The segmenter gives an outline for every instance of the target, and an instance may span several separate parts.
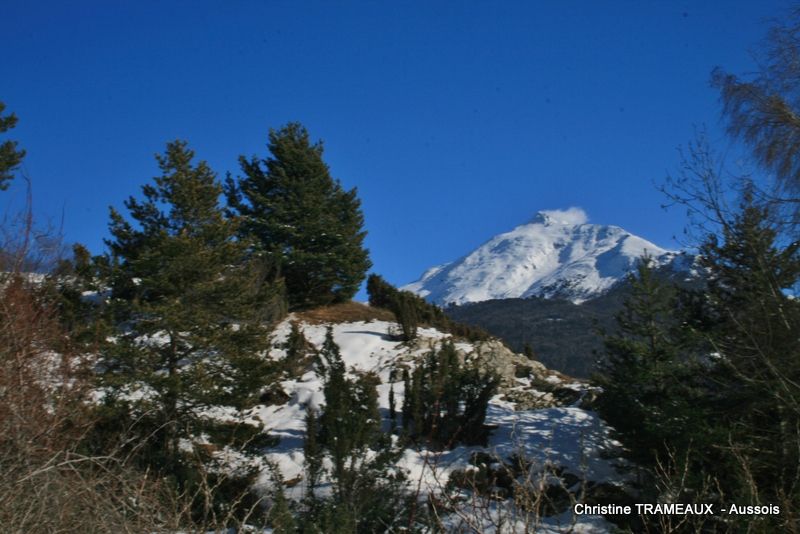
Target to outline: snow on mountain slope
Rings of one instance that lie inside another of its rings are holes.
[[[625,277],[627,273],[634,269],[639,258],[646,253],[656,260],[657,265],[673,264],[680,253],[663,249],[616,226],[589,224],[585,212],[578,207],[565,210],[540,211],[531,222],[519,226],[508,232],[496,236],[457,261],[428,269],[419,280],[403,287],[435,303],[442,305],[484,301],[493,299],[529,297],[533,296],[563,298],[579,303],[603,293]]]
[[[499,393],[490,403],[485,423],[496,426],[487,448],[460,446],[447,450],[430,450],[424,447],[407,448],[397,467],[406,471],[413,486],[424,495],[442,493],[451,472],[476,468],[469,462],[475,453],[481,452],[499,460],[521,455],[530,461],[531,468],[545,477],[548,469],[555,469],[592,484],[617,484],[621,482],[612,452],[618,445],[609,438],[609,429],[595,413],[575,405],[560,403],[542,388],[545,383],[575,392],[576,399],[586,387],[508,350],[496,341],[475,343],[457,342],[455,347],[468,360],[477,359],[498,370],[506,377]],[[399,376],[391,383],[390,372],[401,364],[414,368],[419,359],[451,335],[421,327],[414,343],[401,343],[386,334],[391,329],[398,329],[395,323],[374,320],[333,324],[333,333],[348,371],[373,371],[382,380],[378,390],[384,428],[388,431],[389,391],[393,386],[398,406],[403,403],[403,383]],[[256,407],[248,416],[263,422],[266,431],[280,439],[278,445],[266,452],[266,458],[280,469],[284,479],[294,481],[286,490],[287,497],[299,501],[303,496],[305,411],[307,404],[319,409],[324,403],[322,379],[315,370],[309,370],[301,376],[288,378],[279,384],[288,397],[286,402]],[[552,517],[537,517],[537,532],[609,532],[614,528],[600,516],[574,516],[569,510]],[[530,515],[513,509],[513,500],[493,502],[485,532],[491,532],[491,516],[507,525],[502,532],[528,532]],[[282,346],[290,330],[291,317],[277,327],[269,357],[278,360],[286,356]],[[302,323],[301,328],[306,338],[318,348],[322,346],[327,325]],[[456,523],[472,513],[465,509],[445,521],[456,531],[461,531]],[[515,366],[525,364],[533,369],[528,377],[518,378]],[[266,467],[260,481],[268,488],[273,480]],[[519,399],[541,400],[540,406],[524,405]],[[487,510],[474,510],[476,517]]]

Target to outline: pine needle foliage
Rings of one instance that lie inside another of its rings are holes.
[[[302,375],[311,365],[316,355],[313,345],[307,340],[297,321],[292,321],[289,334],[283,347],[286,351],[286,355],[282,363],[285,373],[291,377]]]
[[[403,375],[406,386],[402,410],[403,426],[410,438],[417,440],[427,440],[440,446],[453,447],[459,443],[470,445],[484,445],[491,430],[484,424],[489,401],[499,386],[498,376],[460,362],[453,341],[446,341],[440,348],[429,353],[424,363],[416,367],[410,375]]]
[[[719,357],[719,363],[714,376],[718,391],[722,392],[720,405],[714,421],[727,432],[729,453],[738,464],[747,464],[749,483],[732,482],[732,492],[742,500],[773,499],[800,499],[800,315],[800,304],[792,295],[800,281],[800,241],[780,244],[768,207],[755,204],[747,193],[738,212],[718,237],[710,235],[701,250],[704,265],[709,274],[706,333]],[[752,494],[755,487],[761,495]]]
[[[255,238],[259,248],[275,262],[286,284],[290,309],[298,310],[347,301],[356,293],[371,264],[367,249],[362,245],[365,237],[364,220],[356,189],[345,190],[338,180],[332,178],[328,167],[322,159],[323,147],[321,142],[312,143],[305,127],[298,123],[289,123],[283,128],[270,131],[268,149],[272,156],[265,159],[240,157],[240,163],[244,176],[236,182],[228,177],[226,189],[230,210],[242,218],[241,235],[247,238]]]
[[[367,289],[370,306],[387,309],[393,313],[401,328],[403,341],[409,341],[416,337],[417,328],[422,325],[433,327],[441,330],[472,341],[480,341],[490,339],[489,334],[480,328],[456,322],[450,319],[441,308],[426,301],[422,298],[409,291],[399,290],[387,282],[379,275],[372,273],[367,280]]]
[[[395,466],[402,452],[394,443],[391,436],[381,432],[381,417],[378,407],[378,377],[370,373],[349,376],[330,327],[320,353],[319,368],[323,375],[325,404],[318,419],[311,408],[307,413],[306,422],[307,426],[305,443],[307,487],[306,509],[301,518],[302,532],[365,533],[389,531],[400,525],[404,517],[403,511],[408,503],[406,476]],[[333,490],[331,498],[317,497],[316,490],[322,477],[323,456],[326,452],[330,459],[331,467],[329,475]]]
[[[25,154],[24,150],[18,148],[18,142],[11,140],[7,140],[0,143],[0,191],[8,189],[8,183],[13,177],[13,173],[19,166]],[[16,126],[18,119],[13,113],[4,116],[3,113],[6,107],[4,103],[0,101],[0,134],[4,133],[12,129]]]
[[[354,379],[347,377],[345,366],[338,347],[333,338],[332,328],[329,327],[320,354],[324,376],[324,384],[325,408],[320,417],[320,442],[330,453],[333,464],[333,473],[340,493],[346,494],[350,485],[348,464],[361,454],[375,442],[380,432],[380,419],[376,387],[379,381],[375,375],[363,374]]]
[[[679,289],[655,278],[645,260],[639,268],[632,294],[618,318],[619,332],[604,339],[609,359],[597,381],[604,389],[598,404],[599,413],[613,426],[632,457],[641,467],[640,479],[652,499],[664,498],[663,488],[669,488],[671,499],[693,499],[720,504],[732,502],[749,505],[780,504],[782,516],[743,518],[735,525],[744,531],[771,532],[796,527],[797,504],[800,500],[800,342],[800,305],[793,295],[800,280],[800,241],[780,242],[768,205],[760,204],[745,190],[739,209],[723,222],[720,234],[709,234],[700,248],[700,262],[707,279],[703,290]],[[665,467],[680,459],[669,474]]]
[[[104,408],[108,427],[130,423],[141,433],[142,442],[137,445],[141,463],[174,478],[179,485],[190,483],[194,476],[181,444],[205,433],[224,439],[222,445],[239,446],[259,436],[258,428],[220,428],[202,415],[202,411],[213,406],[245,407],[253,402],[273,371],[260,352],[267,345],[268,323],[275,318],[279,289],[265,282],[266,267],[250,254],[250,244],[237,236],[238,222],[224,216],[219,200],[223,189],[206,162],[193,163],[194,153],[183,141],[169,142],[164,154],[156,157],[162,174],[142,188],[142,198],[130,197],[125,203],[130,220],[112,208],[107,260],[113,320],[117,328],[114,340],[105,347],[99,368],[105,393]]]
[[[702,418],[702,408],[695,378],[705,372],[697,359],[692,337],[681,316],[678,289],[656,274],[650,258],[644,256],[638,265],[635,273],[629,276],[631,291],[616,319],[617,329],[613,335],[606,335],[604,340],[607,357],[594,381],[603,388],[598,404],[598,409],[605,419],[622,435],[635,460],[652,462],[665,454],[667,443],[673,447],[679,442],[685,448],[697,432],[696,425]]]

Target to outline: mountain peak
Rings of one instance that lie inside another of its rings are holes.
[[[539,210],[531,222],[536,224],[551,225],[579,225],[588,223],[588,216],[582,208],[576,207],[570,207],[564,210]]]
[[[603,294],[634,271],[639,260],[645,253],[655,260],[656,265],[671,265],[680,270],[680,262],[674,262],[678,254],[664,249],[617,226],[590,224],[586,212],[580,208],[573,207],[563,210],[540,210],[533,220],[492,238],[470,253],[455,261],[428,269],[418,281],[408,284],[404,288],[440,305],[459,304],[497,299],[534,297],[561,298],[579,303]]]

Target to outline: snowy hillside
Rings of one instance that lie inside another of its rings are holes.
[[[398,467],[408,473],[412,486],[423,497],[448,495],[449,506],[459,503],[457,509],[442,520],[456,532],[464,521],[479,518],[485,528],[482,532],[494,532],[492,523],[503,523],[502,532],[609,532],[612,526],[600,516],[574,516],[568,503],[545,515],[516,509],[511,498],[485,500],[486,508],[476,509],[476,500],[443,492],[453,473],[477,470],[476,454],[482,454],[494,468],[513,458],[525,458],[525,474],[532,485],[564,488],[565,495],[586,496],[589,490],[615,486],[620,480],[614,468],[616,443],[609,438],[609,430],[595,413],[579,406],[587,390],[585,385],[546,369],[543,365],[512,353],[496,340],[474,344],[459,342],[455,347],[465,359],[495,369],[503,379],[500,390],[490,403],[486,423],[495,427],[487,448],[460,446],[450,450],[406,449]],[[432,329],[420,329],[416,340],[410,344],[395,340],[386,333],[397,325],[386,321],[374,320],[333,324],[333,334],[349,371],[373,371],[380,377],[379,402],[385,431],[389,429],[389,391],[392,386],[399,406],[404,395],[402,379],[390,384],[390,371],[402,366],[414,367],[422,356],[450,336]],[[289,377],[280,383],[284,398],[275,404],[258,406],[247,416],[263,422],[266,431],[281,440],[265,457],[280,468],[289,499],[301,500],[305,492],[303,447],[306,406],[318,407],[324,402],[322,378],[310,366],[301,376]],[[280,360],[286,355],[282,347],[290,331],[290,318],[276,328],[270,358]],[[326,325],[301,323],[306,338],[319,349],[324,341]],[[266,467],[260,480],[266,489],[275,482]]]
[[[589,224],[587,215],[579,207],[564,210],[540,211],[531,222],[519,226],[508,232],[496,236],[465,256],[453,262],[431,268],[417,281],[402,287],[440,305],[486,301],[493,299],[532,297],[562,298],[579,303],[601,294],[625,277],[635,266],[638,259],[645,253],[653,257],[660,266],[671,264],[681,270],[684,263],[682,253],[665,250],[616,226]]]

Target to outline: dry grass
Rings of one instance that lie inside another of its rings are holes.
[[[0,524],[4,533],[118,532],[125,533],[176,530],[186,516],[186,506],[180,506],[176,496],[159,479],[125,465],[124,457],[113,451],[91,456],[82,445],[93,426],[89,400],[93,386],[86,357],[73,350],[59,320],[59,299],[29,273],[33,268],[54,263],[56,247],[43,248],[43,241],[34,233],[29,199],[20,215],[0,220],[0,474]]]
[[[4,525],[3,532],[142,532],[178,527],[182,513],[161,482],[127,467],[121,456],[113,453],[91,456],[82,451],[81,444],[93,425],[87,401],[92,387],[81,357],[71,350],[58,322],[57,302],[44,293],[39,285],[18,274],[5,272],[0,275],[0,473],[0,524]]]
[[[375,320],[390,321],[395,321],[395,317],[393,313],[384,309],[371,307],[365,304],[353,301],[349,302],[321,307],[306,311],[297,313],[297,319],[306,323],[311,324],[354,322],[362,321],[367,322]]]

